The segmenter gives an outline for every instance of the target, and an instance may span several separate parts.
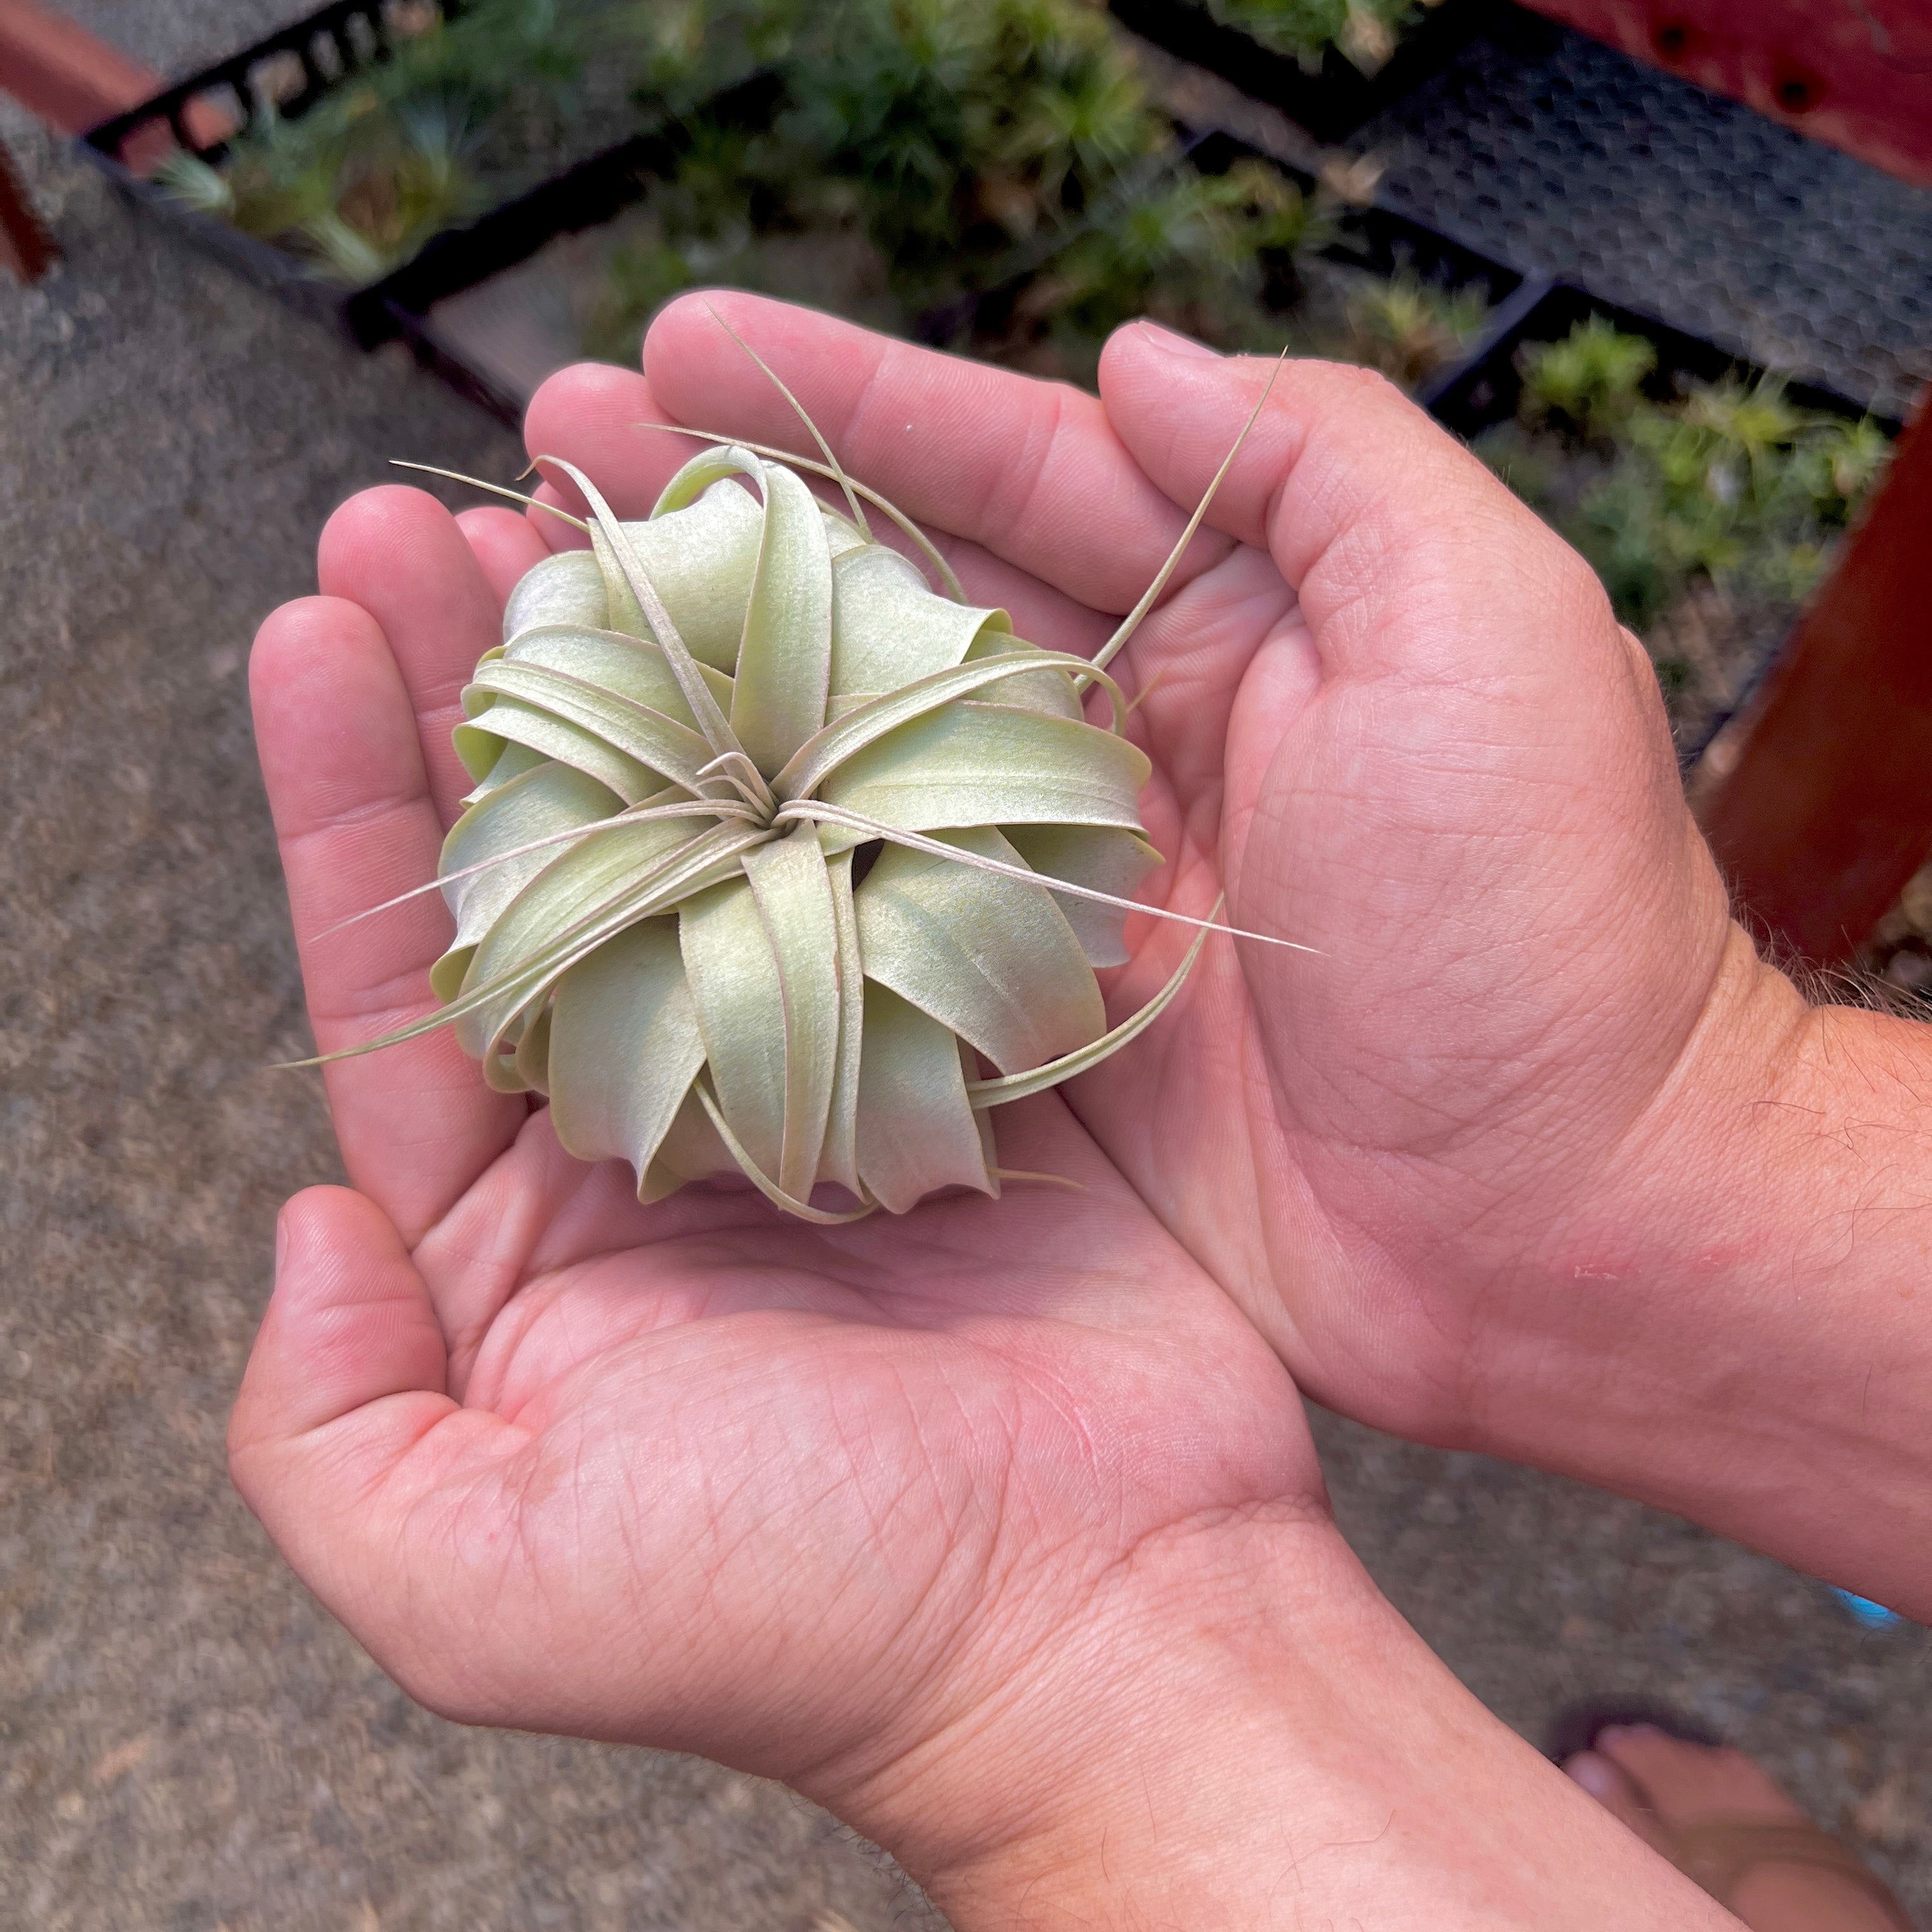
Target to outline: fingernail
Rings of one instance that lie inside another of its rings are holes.
[[[1141,326],[1144,336],[1151,346],[1168,355],[1194,359],[1219,359],[1219,352],[1196,340],[1152,322],[1143,322]]]
[[[1566,1774],[1583,1790],[1600,1800],[1608,1800],[1616,1789],[1616,1776],[1611,1768],[1600,1758],[1586,1752],[1572,1760],[1565,1767]]]

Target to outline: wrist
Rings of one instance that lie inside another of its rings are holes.
[[[1669,1508],[1812,1570],[1922,1610],[1931,1591],[1923,1552],[1932,1539],[1932,1351],[1916,1299],[1932,1258],[1932,1140],[1922,1118],[1929,1036],[1914,1024],[1845,1007],[1814,1007],[1735,929],[1702,1018],[1666,1087],[1498,1298],[1508,1312],[1486,1344],[1468,1446],[1551,1468]]]
[[[1115,1922],[1098,1910],[1098,1894],[1112,1886],[1132,1888],[1140,1875],[1132,1842],[1144,1836],[1150,1778],[1178,1842],[1183,1822],[1169,1799],[1170,1773],[1192,1754],[1201,1713],[1226,1706],[1236,1685],[1250,1689],[1265,1654],[1276,1692],[1295,1675],[1294,1630],[1330,1596],[1351,1559],[1326,1516],[1287,1504],[1274,1510],[1176,1527],[1147,1540],[1080,1592],[1078,1614],[1040,1618],[1045,1636],[974,1676],[991,1690],[952,1707],[914,1744],[852,1781],[840,1777],[809,1793],[893,1852],[962,1930],[1017,1924]],[[1235,1724],[1245,1727],[1266,1700],[1251,1699]],[[1030,1916],[1016,1916],[1021,1894],[1031,1894]]]
[[[1702,1926],[1693,1892],[1650,1862],[1604,1814],[1474,1702],[1382,1598],[1330,1524],[1301,1516],[1255,1517],[1176,1534],[1103,1579],[1082,1610],[998,1696],[859,1784],[814,1793],[897,1855],[961,1932],[1185,1924],[1195,1932],[1322,1923],[1593,1928],[1616,1910],[1631,1925]]]

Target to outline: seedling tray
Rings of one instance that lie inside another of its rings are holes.
[[[270,110],[292,119],[307,112],[330,90],[388,57],[398,39],[388,0],[334,0],[292,24],[157,94],[148,100],[89,130],[77,143],[81,158],[105,173],[122,194],[255,284],[299,310],[335,326],[358,346],[369,348],[394,333],[383,296],[386,279],[358,288],[332,281],[292,253],[185,206],[148,176],[146,168],[173,143],[216,166],[226,154],[228,141]],[[454,20],[463,11],[464,0],[437,0],[443,19]]]
[[[1709,341],[1643,313],[1601,299],[1576,284],[1528,277],[1514,298],[1493,310],[1484,337],[1462,362],[1441,371],[1423,400],[1438,422],[1466,440],[1516,418],[1523,382],[1518,358],[1525,346],[1559,341],[1592,316],[1604,319],[1621,333],[1645,338],[1656,350],[1657,364],[1644,387],[1654,400],[1668,400],[1684,382],[1712,382],[1730,375],[1753,382],[1769,372]],[[1688,774],[1724,727],[1747,706],[1787,642],[1788,633],[1767,636],[1754,656],[1747,658],[1733,699],[1710,712],[1678,746],[1680,769]],[[1789,400],[1803,408],[1858,420],[1868,418],[1894,440],[1902,432],[1903,424],[1827,386],[1792,380],[1784,388]]]
[[[675,129],[614,148],[460,230],[441,236],[380,286],[389,331],[410,344],[421,364],[512,427],[520,422],[532,382],[508,377],[501,364],[478,354],[471,332],[449,323],[442,307],[532,256],[557,237],[600,227],[644,198],[675,166],[680,136]],[[1526,288],[1532,301],[1547,287],[1455,238],[1390,211],[1372,206],[1345,212],[1334,238],[1317,251],[1326,260],[1385,277],[1405,268],[1447,289],[1480,286],[1496,320],[1516,318]],[[909,330],[916,338],[944,346],[986,325],[990,332],[1040,264],[1034,264],[987,291],[914,317]],[[1190,164],[1207,174],[1222,172],[1242,158],[1262,159],[1312,195],[1315,179],[1222,130],[1190,135],[1183,129],[1184,151]],[[776,104],[776,81],[763,76],[721,97],[715,105],[754,124]],[[1442,375],[1423,385],[1426,402]],[[1460,360],[1442,374],[1460,371]]]
[[[1378,113],[1433,76],[1503,14],[1516,11],[1498,0],[1442,0],[1399,40],[1390,58],[1372,75],[1365,75],[1334,46],[1325,49],[1319,70],[1311,74],[1293,57],[1268,50],[1244,31],[1220,23],[1198,0],[1109,0],[1110,10],[1121,25],[1174,56],[1218,75],[1249,94],[1280,109],[1320,142],[1339,143]]]
[[[83,158],[106,174],[123,194],[252,283],[367,349],[400,334],[424,366],[507,422],[518,420],[529,388],[471,351],[434,314],[439,303],[484,283],[561,235],[598,226],[642,197],[676,160],[676,131],[640,136],[590,158],[467,224],[435,236],[410,260],[360,288],[334,281],[302,256],[187,207],[148,176],[154,160],[175,144],[219,166],[234,136],[270,109],[288,119],[307,112],[331,90],[388,57],[398,40],[390,0],[334,0],[90,130],[80,143]],[[1385,208],[1349,212],[1324,256],[1384,274],[1406,263],[1425,278],[1455,287],[1480,279],[1493,307],[1520,286],[1522,276],[1457,238]],[[1417,74],[1413,46],[1448,58],[1444,24],[1468,23],[1495,0],[1443,0],[1376,80],[1385,87]],[[947,341],[1010,292],[998,290],[914,321],[912,332],[930,341]],[[1194,164],[1210,172],[1254,151],[1228,134],[1211,131],[1190,142]],[[765,75],[729,92],[740,112],[768,114],[776,100],[776,80]],[[1312,180],[1272,157],[1264,157],[1311,193]],[[444,19],[460,16],[466,0],[440,0]]]
[[[557,237],[608,223],[675,166],[675,146],[670,139],[658,135],[639,137],[592,158],[464,228],[440,237],[380,286],[388,332],[407,342],[419,364],[513,428],[520,427],[530,386],[514,382],[495,362],[480,355],[434,313],[440,304],[524,262]]]
[[[532,384],[509,379],[501,368],[480,356],[437,315],[438,306],[523,262],[559,237],[601,226],[646,196],[654,184],[674,172],[684,136],[676,124],[607,149],[466,226],[441,236],[373,290],[383,305],[385,332],[406,341],[421,365],[513,428],[520,426]],[[780,82],[774,74],[759,74],[721,93],[707,105],[711,118],[751,127],[767,122],[779,103]]]
[[[1522,386],[1517,355],[1525,345],[1559,341],[1592,316],[1606,320],[1620,332],[1644,337],[1657,351],[1657,365],[1646,386],[1654,400],[1668,400],[1681,380],[1713,382],[1730,373],[1750,381],[1768,372],[1715,344],[1645,313],[1605,301],[1572,282],[1526,278],[1516,298],[1493,310],[1484,337],[1462,361],[1439,372],[1423,400],[1438,422],[1466,439],[1515,417]],[[1892,438],[1900,434],[1903,424],[1828,386],[1792,380],[1784,393],[1799,406],[1858,419],[1868,416]]]

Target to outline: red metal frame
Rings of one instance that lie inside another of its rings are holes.
[[[11,94],[43,122],[68,134],[77,134],[150,98],[164,84],[157,74],[56,11],[30,0],[0,0],[0,92]],[[173,135],[159,124],[130,140],[123,159],[143,173],[173,149]],[[232,130],[212,104],[196,100],[186,108],[189,131],[198,140],[212,142],[225,138]]]
[[[0,144],[0,267],[24,284],[38,280],[56,259],[58,252],[52,237],[34,211],[4,144]]]
[[[1908,180],[1932,187],[1932,4],[1927,0],[1524,0],[1528,5],[1634,56],[1738,99],[1798,130]]]
[[[1736,764],[1702,802],[1702,824],[1744,908],[1805,958],[1828,964],[1850,959],[1932,850],[1932,599],[1925,593],[1924,560],[1932,534],[1932,412],[1924,411],[1900,442],[1887,478],[1748,719]]]
[[[62,15],[27,0],[0,0],[0,90],[11,94],[40,119],[68,134],[76,134],[148,98],[161,83],[152,71]]]

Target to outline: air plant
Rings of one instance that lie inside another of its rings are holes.
[[[1151,313],[1222,346],[1272,350],[1284,334],[1271,315],[1299,297],[1294,258],[1326,234],[1327,197],[1305,196],[1281,169],[1250,158],[1215,175],[1198,170],[1184,153],[1172,118],[1151,100],[1132,52],[1100,9],[1075,0],[842,0],[814,12],[781,63],[786,104],[767,126],[735,128],[704,106],[683,118],[676,173],[655,185],[608,261],[608,284],[583,340],[586,351],[628,358],[656,306],[686,285],[722,281],[768,290],[996,358],[1090,377],[1106,335],[1127,316]],[[799,274],[808,256],[827,272]]]
[[[218,166],[186,150],[176,150],[156,170],[156,179],[173,197],[198,213],[218,216],[245,232],[281,244],[313,262],[321,273],[352,285],[367,284],[416,252],[430,237],[478,206],[478,186],[469,163],[475,146],[472,132],[441,103],[424,100],[393,113],[382,112],[372,90],[352,88],[322,110],[296,119],[284,118],[271,104]]]
[[[1122,730],[1128,707],[1106,668],[1159,595],[1234,453],[1145,595],[1093,660],[1040,649],[1016,637],[1004,611],[970,604],[944,557],[902,512],[845,475],[814,428],[823,463],[716,436],[671,478],[647,518],[622,521],[574,465],[541,458],[581,490],[590,548],[561,551],[532,566],[508,599],[502,645],[485,653],[465,692],[454,745],[476,785],[444,846],[439,877],[457,932],[430,975],[440,1010],[357,1053],[451,1025],[495,1088],[546,1094],[559,1141],[580,1158],[628,1161],[646,1202],[705,1178],[741,1172],[788,1213],[818,1222],[908,1209],[932,1190],[959,1185],[997,1196],[1002,1182],[988,1114],[1095,1066],[1151,1024],[1181,988],[1214,923],[1132,899],[1160,856],[1147,840],[1136,802],[1149,765]],[[1094,970],[1125,962],[1122,922],[1136,909],[1198,928],[1192,947],[1160,993],[1110,1028]],[[868,504],[910,539],[934,579],[871,532]],[[836,482],[844,509],[822,504],[806,478]],[[814,1205],[820,1186],[836,1185],[854,1205]]]
[[[900,294],[910,312],[999,282],[1013,272],[1013,245],[1071,231],[1102,196],[1176,148],[1172,121],[1150,103],[1136,62],[1101,12],[1078,0],[846,0],[824,10],[818,31],[803,37],[786,70],[791,108],[780,118],[780,135],[795,158],[789,172],[840,177],[863,185],[868,229],[893,267]]]
[[[1586,438],[1613,439],[1644,404],[1643,386],[1657,368],[1656,349],[1646,339],[1618,331],[1604,317],[1592,315],[1576,326],[1562,341],[1543,344],[1524,352],[1522,359],[1523,386],[1520,414],[1532,424],[1550,422]]]
[[[1282,338],[1265,298],[1298,294],[1293,260],[1324,220],[1316,204],[1280,170],[1260,160],[1242,160],[1223,173],[1206,174],[1172,160],[1123,182],[1095,206],[1048,262],[1036,286],[1022,293],[1018,314],[1042,315],[1064,342],[1067,362],[1089,374],[1101,343],[1125,321],[1146,314],[1222,346],[1275,349]]]
[[[1821,575],[1828,544],[1880,470],[1888,445],[1874,424],[1851,423],[1792,404],[1775,375],[1690,386],[1682,399],[1665,406],[1642,402],[1627,414],[1608,473],[1582,494],[1572,538],[1597,563],[1628,622],[1646,626],[1696,578],[1704,577],[1724,590],[1793,606],[1803,599]]]

